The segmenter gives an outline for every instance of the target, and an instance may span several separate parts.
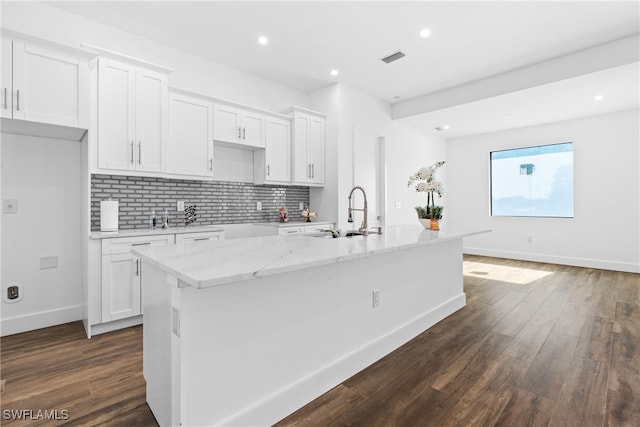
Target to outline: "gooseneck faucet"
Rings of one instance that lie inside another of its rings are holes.
[[[348,222],[353,223],[352,211],[362,211],[364,215],[363,221],[361,227],[357,230],[365,236],[368,235],[367,214],[367,197],[364,189],[359,186],[355,186],[351,191],[348,197],[349,201],[348,216]],[[362,192],[364,199],[364,205],[362,209],[358,209],[352,208],[352,196],[355,190],[359,190]]]

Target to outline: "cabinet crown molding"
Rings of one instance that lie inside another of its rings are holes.
[[[132,65],[140,66],[160,72],[168,74],[175,71],[171,68],[148,61],[135,57],[127,55],[122,53],[83,42],[81,46],[97,55],[107,57],[112,59],[121,60],[129,63]]]
[[[216,104],[222,104],[243,110],[250,111],[257,113],[288,120],[292,119],[290,115],[267,110],[252,106],[211,96],[181,88],[170,86],[169,88],[169,92],[190,96],[207,100]]]
[[[303,107],[293,105],[288,111],[287,109],[287,114],[302,113],[304,113],[314,115],[322,118],[326,118],[326,114]]]
[[[69,52],[85,58],[91,59],[97,56],[95,52],[54,40],[46,39],[12,30],[3,28],[0,33],[3,38],[10,39],[17,39],[25,42],[36,43],[42,46],[56,49],[65,50]]]

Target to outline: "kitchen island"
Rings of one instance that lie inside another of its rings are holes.
[[[465,305],[462,272],[462,238],[490,230],[461,232],[424,230],[419,226],[387,226],[381,234],[332,239],[303,236],[275,236],[216,241],[200,245],[180,245],[134,250],[143,261],[144,375],[147,382],[147,402],[161,426],[242,425],[271,425],[377,360]]]

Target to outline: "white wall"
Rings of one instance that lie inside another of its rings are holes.
[[[640,272],[640,175],[638,165],[640,136],[639,131],[640,122],[638,109],[622,112],[451,140],[448,144],[448,213],[445,221],[455,227],[476,229],[490,227],[494,232],[465,239],[465,252],[503,257],[625,271]],[[570,141],[574,142],[574,219],[490,217],[489,151],[501,149]]]
[[[346,222],[348,205],[347,197],[353,185],[353,134],[355,129],[384,138],[385,142],[387,186],[386,209],[386,225],[417,223],[414,206],[427,204],[425,193],[417,193],[406,185],[409,176],[422,167],[440,160],[446,160],[446,143],[444,138],[428,134],[392,120],[390,105],[355,89],[341,84],[333,84],[316,92],[311,95],[314,109],[327,113],[326,145],[326,170],[327,182],[323,189],[311,189],[310,193],[312,209],[319,211],[322,217],[336,222],[341,229],[351,229],[353,225]],[[446,166],[439,173],[438,177],[443,180],[446,188],[447,173]],[[443,205],[447,205],[446,196],[438,202]],[[401,208],[396,208],[396,202],[400,202]],[[373,218],[369,218],[370,224],[374,224]]]
[[[18,203],[18,214],[2,214],[2,293],[6,295],[6,287],[16,282],[22,285],[22,300],[15,303],[1,303],[1,335],[5,335],[81,319],[82,312],[81,269],[82,264],[81,239],[81,143],[61,140],[2,133],[2,195],[4,199],[16,199]],[[58,256],[58,268],[40,269],[40,257]]]
[[[169,78],[169,85],[202,94],[277,112],[290,108],[292,105],[309,106],[309,98],[307,94],[261,77],[247,73],[124,31],[67,12],[40,2],[3,2],[1,23],[3,28],[78,47],[84,42],[174,69]]]

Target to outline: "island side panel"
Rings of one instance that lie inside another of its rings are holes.
[[[179,289],[181,308],[181,336],[179,340],[181,363],[180,407],[182,425],[271,425],[369,365],[465,305],[462,278],[462,238],[430,245],[424,245],[292,272],[203,289],[188,287]],[[372,307],[372,293],[375,289],[380,292],[380,307]]]
[[[146,382],[146,395],[147,401],[156,419],[161,426],[167,426],[176,425],[175,421],[179,420],[179,411],[172,411],[172,401],[176,399],[171,393],[179,390],[179,383],[172,382],[172,363],[179,363],[179,352],[172,353],[172,341],[171,304],[172,294],[178,290],[169,284],[174,279],[153,265],[143,262],[142,300],[143,304],[143,372]]]

